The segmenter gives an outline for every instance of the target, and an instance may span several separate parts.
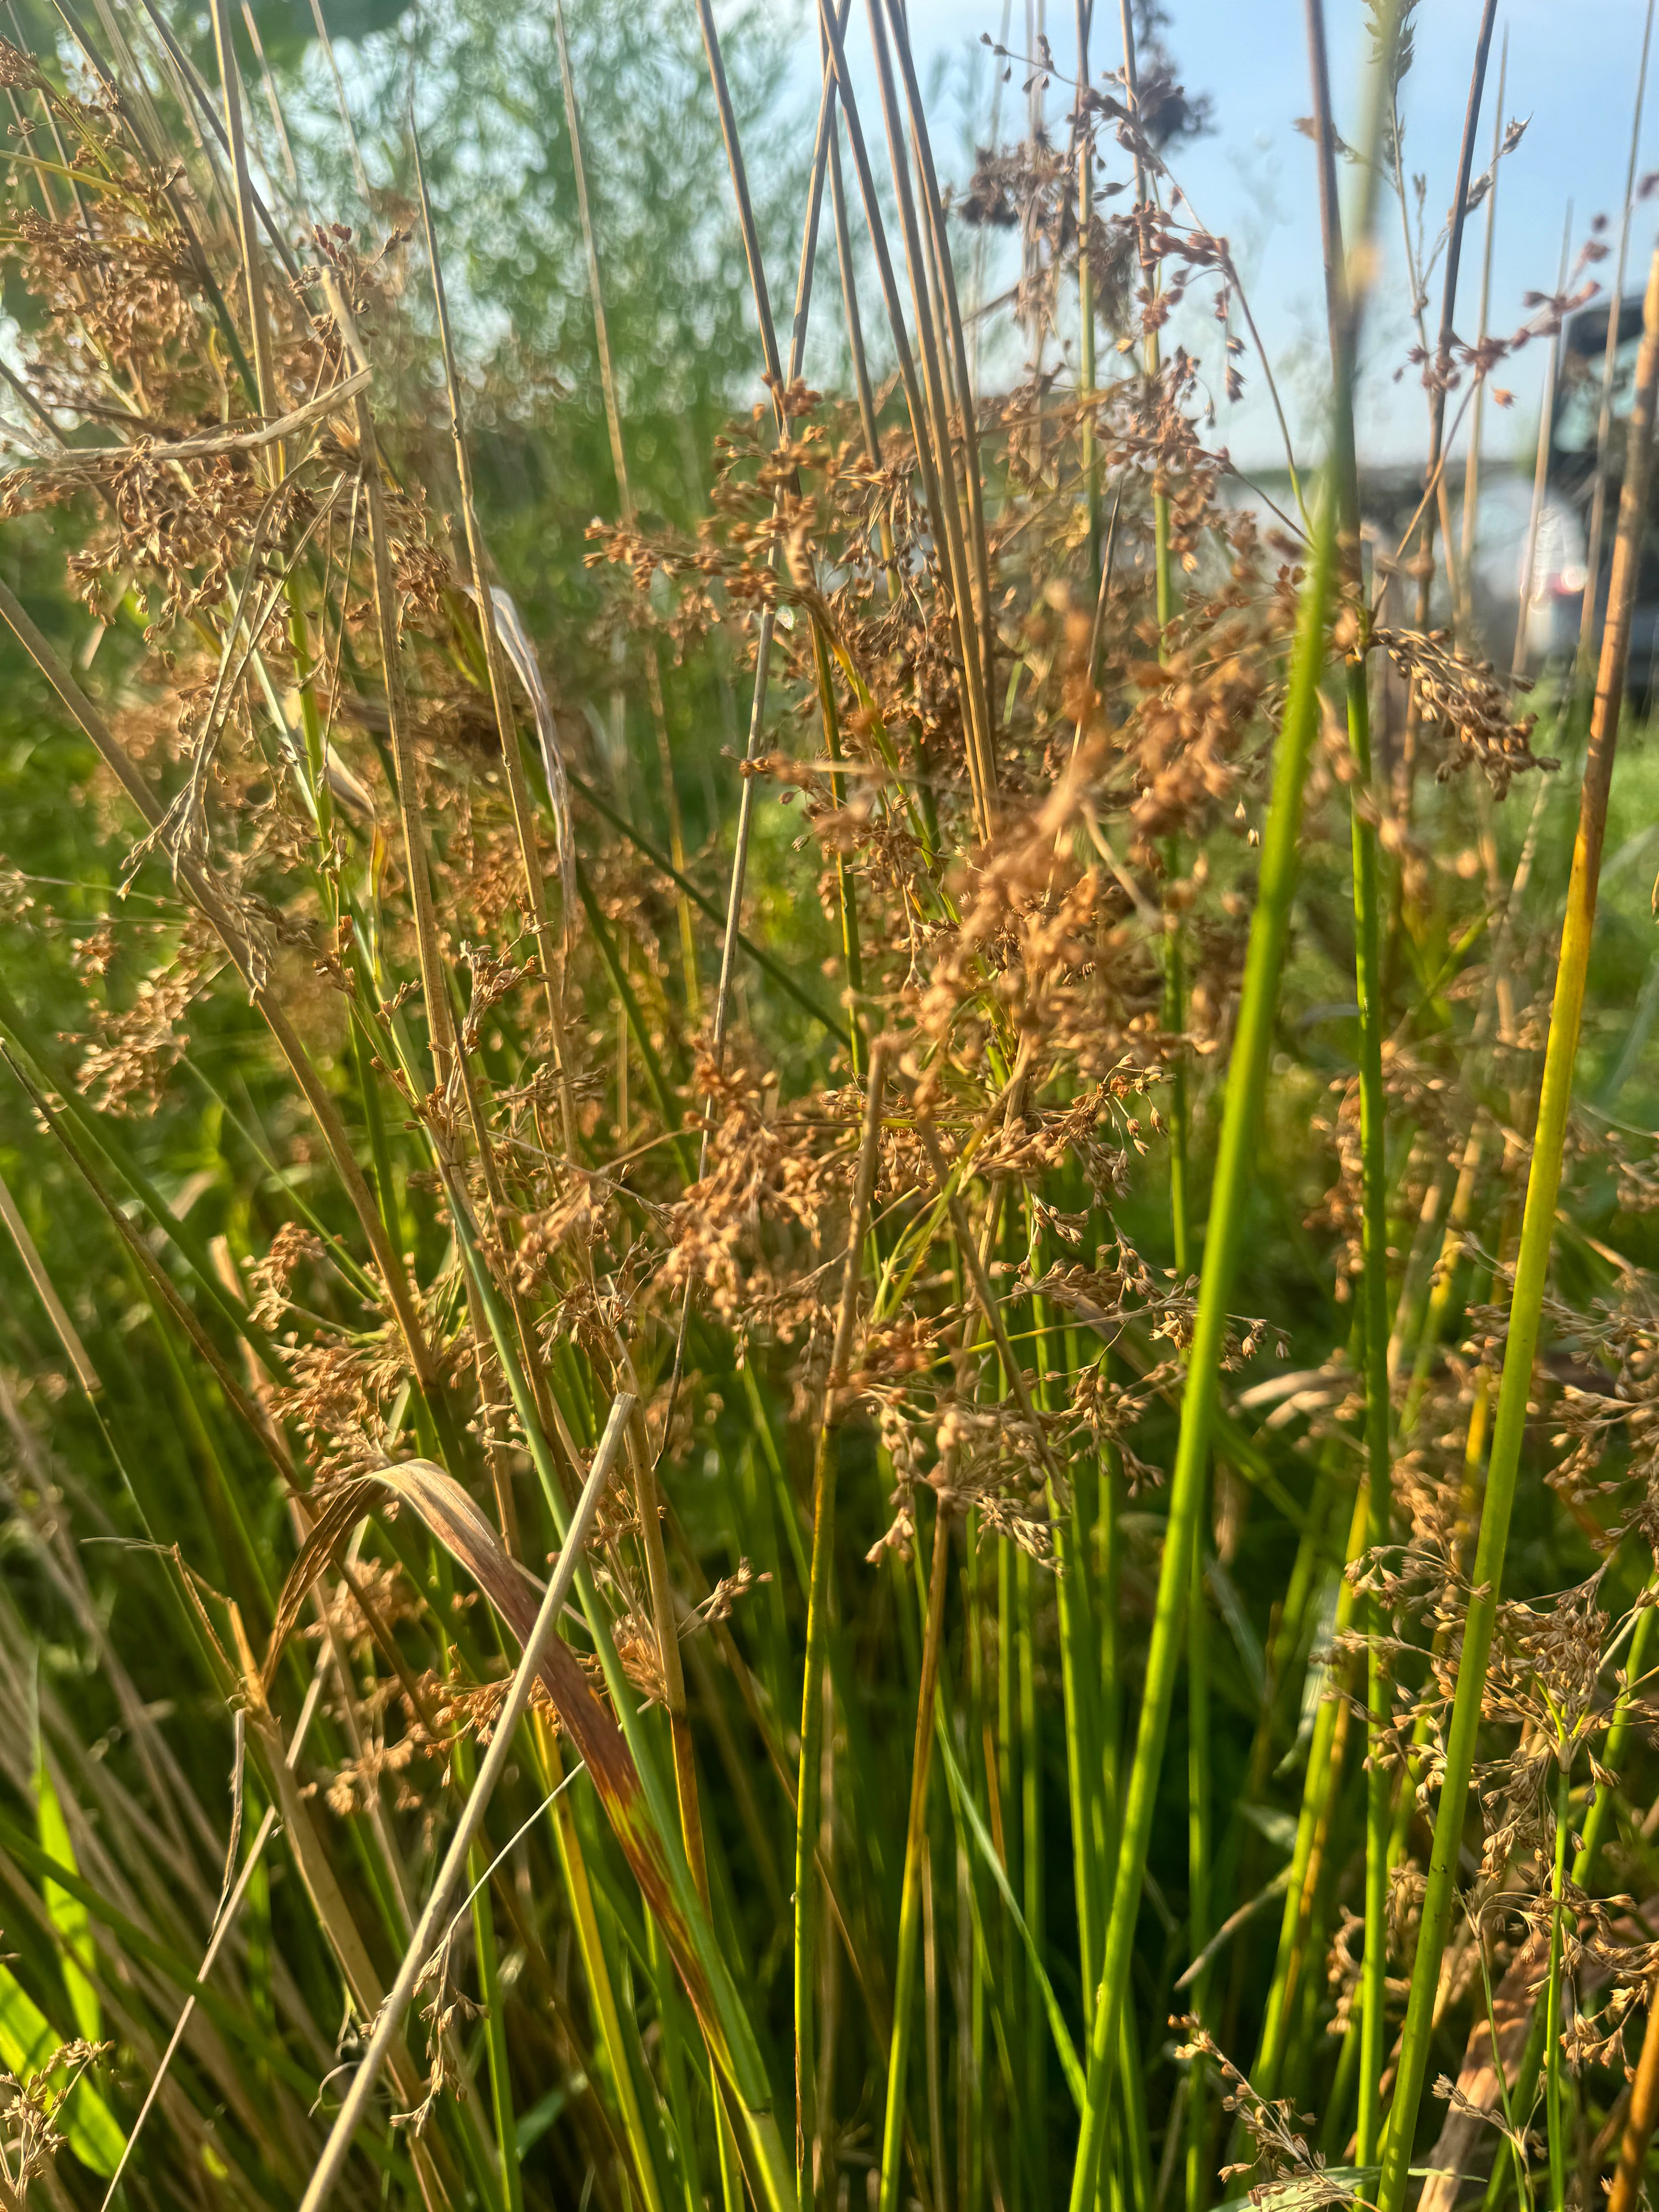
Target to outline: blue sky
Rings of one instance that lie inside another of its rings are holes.
[[[1175,172],[1207,225],[1230,237],[1300,445],[1314,441],[1323,336],[1313,148],[1292,127],[1310,106],[1302,0],[1169,0],[1170,46],[1187,87],[1213,101],[1214,133],[1179,154]],[[1501,41],[1509,34],[1504,117],[1531,118],[1525,138],[1503,167],[1495,240],[1490,327],[1506,333],[1524,319],[1523,292],[1553,290],[1569,201],[1574,208],[1574,252],[1597,212],[1616,222],[1623,190],[1647,0],[1512,0],[1500,8],[1478,145],[1477,173],[1488,161]],[[1480,0],[1423,0],[1402,105],[1407,167],[1425,173],[1431,234],[1451,200]],[[938,86],[933,108],[942,166],[965,174],[969,115],[988,118],[991,70],[978,37],[1001,27],[1002,0],[908,0],[921,74]],[[1361,439],[1375,460],[1421,455],[1425,401],[1414,369],[1393,381],[1410,343],[1396,204],[1390,195],[1382,208],[1388,258],[1373,323],[1361,410]],[[1360,0],[1327,0],[1332,72],[1339,126],[1356,133],[1366,46]],[[1247,362],[1248,397],[1235,409],[1220,405],[1216,433],[1243,467],[1267,465],[1283,452],[1258,374]],[[1546,349],[1534,345],[1493,380],[1515,390],[1515,407],[1499,416],[1488,408],[1487,451],[1531,448]],[[1484,213],[1471,219],[1457,317],[1460,336],[1474,335]],[[1634,216],[1626,290],[1640,290],[1659,217],[1659,196]],[[1638,173],[1659,167],[1659,35],[1649,76]],[[1091,62],[1097,76],[1121,62],[1116,5],[1097,0]],[[1062,68],[1075,56],[1073,7],[1063,1],[1048,6],[1050,43]],[[866,76],[868,33],[860,4],[848,27],[856,71]],[[1190,312],[1183,338],[1206,341],[1216,327],[1205,304]],[[802,87],[816,70],[816,35],[803,26]],[[1011,46],[1024,38],[1026,0],[1014,0]],[[1049,94],[1054,115],[1069,103],[1061,88]],[[1004,100],[1019,106],[1019,74]]]

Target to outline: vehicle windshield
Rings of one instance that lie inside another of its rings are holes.
[[[1564,362],[1563,387],[1559,403],[1552,444],[1559,453],[1578,455],[1595,451],[1601,405],[1604,354],[1599,343],[1591,356],[1568,352]],[[1612,409],[1615,421],[1627,419],[1632,407],[1636,363],[1640,344],[1639,334],[1620,343],[1615,359]]]

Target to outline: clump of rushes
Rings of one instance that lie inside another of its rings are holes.
[[[1333,361],[1323,474],[1288,452],[1284,513],[1234,500],[1213,417],[1267,362],[1233,258],[1182,189],[1182,144],[1205,121],[1153,29],[1124,48],[1079,6],[1080,82],[1005,29],[996,65],[1028,79],[1030,135],[947,173],[900,0],[818,6],[819,83],[787,250],[744,128],[751,29],[702,4],[659,53],[729,191],[757,398],[705,452],[639,422],[661,362],[634,358],[604,10],[557,9],[554,110],[592,392],[488,340],[446,254],[459,177],[408,131],[408,223],[300,222],[342,163],[229,6],[197,52],[122,4],[37,54],[0,45],[15,135],[0,250],[27,342],[10,391],[0,885],[0,2197],[58,2205],[881,2212],[1154,2212],[1281,2186],[1402,2212],[1408,2193],[1640,2201],[1659,2101],[1650,1908],[1659,1413],[1654,959],[1632,865],[1612,872],[1591,960],[1602,840],[1646,837],[1651,770],[1617,744],[1659,374],[1659,263],[1632,412],[1597,463],[1622,501],[1577,844],[1567,860],[1548,687],[1528,701],[1493,674],[1462,563],[1450,633],[1378,609],[1426,517],[1449,550],[1449,475],[1471,393],[1574,304],[1552,295],[1511,338],[1456,343],[1456,240],[1425,241],[1400,149],[1415,7],[1376,1],[1357,123],[1341,125],[1313,0],[1310,191],[1320,203]],[[1359,320],[1401,213],[1413,298],[1447,253],[1423,503],[1366,571],[1355,417]],[[510,466],[586,406],[594,458],[581,599],[543,617]],[[958,273],[994,291],[1002,232],[1019,239],[1019,286],[979,317]],[[1018,318],[1024,380],[993,388],[987,330]],[[1455,194],[1473,207],[1487,10]],[[1215,309],[1220,376],[1188,343],[1194,304]],[[845,350],[845,394],[805,380]]]

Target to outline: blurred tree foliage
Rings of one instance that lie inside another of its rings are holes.
[[[422,9],[339,59],[375,204],[370,234],[416,215],[409,88],[438,225],[440,252],[474,390],[471,403],[486,530],[495,556],[532,629],[558,656],[549,675],[577,698],[610,684],[606,586],[584,567],[587,520],[620,512],[602,392],[586,260],[551,8],[463,0],[445,9]],[[732,412],[763,400],[759,353],[714,101],[693,9],[661,1],[637,7],[574,0],[566,12],[588,190],[633,496],[641,514],[690,524],[703,509],[715,434]],[[722,27],[726,63],[776,289],[793,276],[803,155],[785,82],[790,16],[749,6]],[[361,204],[325,58],[313,47],[285,100],[301,164],[314,172],[313,207],[318,218],[352,220]],[[425,295],[426,270],[411,264],[410,283]]]

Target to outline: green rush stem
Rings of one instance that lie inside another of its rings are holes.
[[[1121,1559],[1118,1509],[1122,1475],[1119,1448],[1109,1443],[1102,1457],[1097,1528],[1099,1591],[1099,1690],[1100,1863],[1103,1872],[1115,1863],[1119,1841],[1122,1705],[1117,1626]],[[1130,2112],[1118,2148],[1131,2177],[1150,2166],[1143,2086],[1132,2058],[1127,2018],[1119,2066]],[[1085,2021],[1085,2033],[1091,2029],[1099,1985],[1098,1963],[1091,1975]],[[1115,2204],[1121,2195],[1121,2177],[1114,2171],[1112,2183]],[[1139,2192],[1139,2203],[1150,2206],[1152,2195],[1149,2187]]]
[[[978,604],[955,465],[951,419],[937,327],[932,309],[926,258],[905,147],[905,133],[884,9],[890,0],[869,0],[869,18],[894,187],[910,281],[927,413],[915,420],[918,447],[931,429],[936,492],[943,535],[939,549],[953,606],[961,651],[965,730],[976,828],[982,841],[994,833],[997,806],[997,777],[985,650],[989,632],[980,635],[976,616],[991,622],[989,604]],[[964,394],[964,465],[970,503],[976,495],[975,454]],[[916,118],[919,115],[902,16],[895,14],[893,24]],[[854,113],[842,70],[844,52],[825,14],[849,128]],[[919,128],[915,139],[924,190],[934,183],[926,137]]]
[[[1223,1116],[1196,1318],[1191,1343],[1137,1741],[1127,1793],[1107,1939],[1103,1988],[1091,2036],[1087,2087],[1070,2197],[1072,2212],[1091,2212],[1110,2098],[1110,2068],[1118,2049],[1158,1787],[1180,1654],[1193,1545],[1201,1505],[1231,1287],[1244,1235],[1246,1210],[1255,1173],[1255,1136],[1272,1047],[1278,989],[1295,885],[1304,785],[1320,712],[1320,683],[1334,568],[1335,511],[1328,490],[1322,502],[1301,600],[1243,983]]]
[[[1363,634],[1346,667],[1347,726],[1354,776],[1351,811],[1357,999],[1359,1010],[1359,1085],[1362,1202],[1361,1307],[1366,1484],[1369,1509],[1364,1547],[1375,1553],[1389,1540],[1391,1498],[1389,1419],[1386,1107],[1382,1076],[1382,902],[1377,833],[1370,811],[1372,771],[1364,587],[1358,573],[1359,514],[1350,375],[1339,368],[1335,435],[1341,507],[1341,550]],[[1381,2119],[1381,2084],[1386,2054],[1386,1941],[1392,1789],[1390,1773],[1381,1753],[1390,1714],[1390,1686],[1382,1642],[1384,1624],[1380,1601],[1373,1595],[1366,1599],[1368,1754],[1364,1954],[1357,2159],[1362,2166],[1374,2162]]]
[[[568,1790],[549,1806],[548,1814],[568,1899],[584,1974],[645,2212],[664,2212],[665,2197],[658,2166],[656,2138],[647,2125],[624,2045],[620,2012],[599,1930],[581,1840]],[[532,1712],[532,1739],[538,1753],[540,1794],[549,1796],[564,1778],[557,1739],[541,1716]]]
[[[1508,2160],[1496,2156],[1482,2204],[1487,2212],[1502,2200],[1510,2177],[1515,2179],[1518,2202],[1529,2212],[1533,2201],[1523,2139],[1516,2140],[1521,2128],[1517,2115],[1530,2115],[1542,2045],[1543,2012],[1534,2005],[1533,2020],[1514,2090],[1510,2087],[1504,2072],[1498,2073],[1498,2106],[1510,2129],[1516,2130],[1507,2139]],[[1483,1944],[1480,1954],[1489,2046],[1494,2052],[1500,2047],[1489,1964]]]
[[[1188,1941],[1191,1956],[1199,1957],[1210,1938],[1212,1831],[1207,1601],[1205,1595],[1204,1546],[1200,1527],[1193,1546],[1187,1632],[1188,1688]],[[1176,1282],[1183,1285],[1190,1277],[1191,1258],[1188,1089],[1183,1036],[1185,1023],[1184,964],[1178,912],[1166,907],[1164,919],[1164,1030],[1176,1042],[1170,1063],[1171,1100],[1169,1118],[1169,1183],[1173,1255]],[[1186,2212],[1206,2212],[1211,2180],[1206,2165],[1207,2118],[1204,2058],[1200,2054],[1191,2061],[1187,2105]],[[1179,868],[1178,842],[1171,836],[1164,846],[1165,884],[1174,882]],[[1191,2002],[1194,2015],[1203,2019],[1210,1987],[1207,1972],[1194,1989]],[[1168,580],[1161,573],[1159,588],[1161,622]],[[1164,516],[1164,550],[1167,568],[1167,514]]]
[[[1174,593],[1171,559],[1170,508],[1166,493],[1156,491],[1153,499],[1155,566],[1158,619],[1161,637],[1161,653],[1167,652],[1167,634],[1174,615]],[[1158,348],[1155,336],[1148,341],[1148,379],[1155,379],[1158,373]]]
[[[1086,2027],[1098,1981],[1101,1942],[1102,1875],[1105,1863],[1100,1815],[1101,1778],[1093,1609],[1090,1588],[1089,1530],[1091,1515],[1079,1460],[1068,1505],[1048,1484],[1048,1506],[1054,1534],[1070,1816],[1079,1931],[1079,1957]]]
[[[593,1921],[593,1937],[626,2029],[620,2032],[611,2057],[626,2080],[628,2098],[650,2141],[653,2175],[659,2178],[665,2206],[673,2207],[670,2150],[663,2124],[662,2105],[641,2037],[635,1966],[647,1964],[640,1923],[623,1915],[624,1899],[599,1843],[598,1823],[590,1819],[581,1823],[587,1828],[586,1845],[592,1863],[589,1902]]]
[[[1173,1255],[1177,1282],[1185,1284],[1191,1268],[1191,1243],[1188,1085],[1183,1038],[1185,1019],[1184,961],[1178,915],[1166,908],[1164,919],[1164,1029],[1176,1042],[1169,1063],[1170,1086],[1169,1183]],[[1180,865],[1177,841],[1172,837],[1165,842],[1164,860],[1166,885],[1176,879]]]
[[[1353,777],[1351,807],[1357,1000],[1358,1004],[1362,1206],[1361,1358],[1364,1381],[1365,1547],[1375,1552],[1388,1541],[1390,1517],[1390,1486],[1386,1133],[1382,1054],[1384,1020],[1378,839],[1371,813],[1372,758],[1369,709],[1367,602],[1360,562],[1360,511],[1353,404],[1363,271],[1352,271],[1343,249],[1322,0],[1308,0],[1309,41],[1333,383],[1332,460],[1339,516],[1339,561],[1359,630],[1346,667],[1346,716]],[[1357,2156],[1361,2166],[1374,2160],[1378,2136],[1386,2032],[1386,1938],[1392,1783],[1381,1753],[1391,1701],[1381,1640],[1384,1623],[1379,1601],[1368,1597],[1366,1838]],[[1375,202],[1375,167],[1370,165],[1362,182],[1356,236],[1362,249],[1369,237]],[[1390,45],[1395,33],[1385,9],[1379,21],[1382,45]]]
[[[1117,1613],[1121,1559],[1118,1517],[1122,1475],[1120,1447],[1109,1440],[1100,1457],[1095,1572],[1098,1589],[1100,1760],[1103,1867],[1112,1865],[1115,1856],[1121,1812],[1122,1703]],[[1110,1376],[1109,1354],[1102,1360],[1103,1382]]]
[[[1155,475],[1153,493],[1154,543],[1157,615],[1160,635],[1160,659],[1168,652],[1167,631],[1175,613],[1168,495]],[[1122,0],[1121,15],[1123,50],[1123,76],[1130,110],[1139,122],[1139,81],[1134,17],[1130,0]],[[1161,356],[1158,328],[1155,325],[1146,332],[1144,342],[1144,368],[1148,386],[1155,386],[1161,377]],[[1152,186],[1139,152],[1134,155],[1134,197],[1137,206],[1146,205],[1152,196]],[[1143,283],[1149,295],[1159,288],[1162,270],[1150,254],[1142,252]],[[1093,0],[1087,0],[1091,14]]]
[[[1340,2160],[1346,2131],[1346,2121],[1358,2068],[1364,2021],[1351,2018],[1349,2028],[1343,2037],[1335,2073],[1328,2099],[1319,2147],[1328,2160]],[[1363,1986],[1356,1995],[1356,2009],[1364,2003]]]
[[[284,1171],[269,1153],[260,1133],[243,1120],[190,1053],[182,1054],[179,1063],[205,1092],[221,1114],[223,1122],[235,1130],[277,1188],[326,1249],[329,1257],[363,1301],[373,1308],[380,1297],[379,1287],[356,1261],[349,1249],[307,1202],[302,1192],[288,1180]]]
[[[1339,1778],[1334,1753],[1345,1700],[1335,1661],[1314,1723],[1273,1981],[1269,1990],[1261,2046],[1250,2078],[1262,2097],[1271,2100],[1280,2094],[1279,2077],[1290,2037],[1312,1914],[1318,1868],[1314,1864],[1316,1842],[1328,1828],[1332,1796]],[[1370,1524],[1369,1501],[1363,1487],[1356,1496],[1348,1542],[1350,1559],[1364,1547]],[[1338,1592],[1334,1632],[1339,1640],[1351,1626],[1357,1593],[1345,1577]]]
[[[1644,1606],[1635,1624],[1625,1670],[1625,1681],[1619,1692],[1600,1757],[1601,1765],[1616,1775],[1625,1757],[1633,1728],[1631,1704],[1649,1668],[1655,1635],[1659,1630],[1659,1607],[1650,1603]],[[1581,1845],[1571,1875],[1577,1887],[1588,1890],[1594,1878],[1597,1855],[1616,1801],[1613,1787],[1597,1784],[1583,1824]]]
[[[1154,2205],[1155,2181],[1145,2094],[1145,2065],[1133,2010],[1127,2008],[1123,2015],[1120,2049],[1120,2069],[1126,2093],[1126,2108],[1120,2123],[1121,2133],[1118,2153],[1121,2162],[1121,2185],[1132,2208],[1147,2208]]]
[[[1020,1821],[1022,1838],[1022,1905],[1026,1923],[1039,1956],[1046,1950],[1046,1910],[1042,1778],[1041,1717],[1036,1692],[1036,1634],[1033,1561],[1022,1549],[1016,1559],[1018,1723],[1020,1748]],[[1038,2205],[1048,2203],[1046,2112],[1048,2037],[1040,1990],[1032,1962],[1026,1960],[1024,1978],[1024,2092],[1028,2116],[1028,2148]]]
[[[326,849],[332,833],[332,795],[327,782],[328,745],[320,712],[318,707],[308,633],[303,611],[299,603],[297,578],[290,578],[287,589],[289,608],[289,634],[295,662],[294,672],[306,750],[307,769],[311,780],[319,847]]]
[[[973,1923],[969,1973],[969,2015],[965,2076],[961,2085],[963,2163],[959,2177],[959,2203],[963,2212],[982,2212],[985,2198],[985,2116],[987,1992],[982,1936],[978,1923],[975,1870],[965,1844],[958,1840],[961,1869],[958,1914],[965,1909]],[[984,1813],[971,1749],[986,1740],[985,1626],[978,1547],[980,1531],[978,1513],[970,1509],[964,1523],[964,1643],[967,1662],[967,1741],[970,1756],[963,1762],[969,1788],[973,1790],[976,1810]]]
[[[880,2177],[879,2212],[897,2212],[903,2152],[907,2077],[921,1921],[921,1880],[924,1855],[928,1850],[927,1808],[935,1719],[934,1710],[950,1568],[950,1530],[947,1513],[942,1504],[936,1513],[914,1747],[895,1984],[893,2027],[889,2057]]]
[[[686,2081],[688,2040],[675,1974],[655,1916],[646,1907],[645,1927],[649,1968],[656,1986],[664,2076],[667,2092],[666,2100],[678,2147],[681,2184],[686,2212],[703,2212],[705,2199],[698,2161],[693,2115]]]
[[[1650,270],[1607,617],[1571,873],[1475,1561],[1444,1759],[1444,1771],[1379,2187],[1377,2212],[1402,2212],[1418,2112],[1428,2063],[1439,1970],[1454,1908],[1458,1859],[1540,1332],[1587,977],[1649,478],[1656,398],[1659,396],[1659,250]]]
[[[1079,315],[1079,382],[1081,394],[1093,393],[1097,374],[1093,270],[1089,247],[1093,222],[1093,136],[1085,118],[1078,136]],[[1091,590],[1097,588],[1100,558],[1100,489],[1092,408],[1085,405],[1079,424],[1081,464],[1088,520],[1088,579]],[[1076,0],[1079,85],[1087,88],[1090,82],[1089,42],[1093,0]]]
[[[523,2212],[523,2187],[518,2154],[511,2081],[510,2057],[502,2010],[503,1998],[488,1878],[489,1858],[483,1841],[474,1844],[469,1858],[468,1880],[474,1886],[471,1904],[481,2002],[484,2008],[492,2108],[502,2184],[503,2201],[507,2212]]]
[[[1389,1420],[1386,1115],[1382,1065],[1382,1028],[1380,887],[1376,831],[1358,802],[1370,789],[1371,763],[1366,659],[1363,652],[1349,662],[1346,675],[1349,739],[1356,776],[1352,819],[1356,936],[1356,988],[1360,1013],[1360,1115],[1362,1162],[1362,1304],[1366,1489],[1369,1504],[1366,1548],[1375,1553],[1389,1541],[1391,1498]],[[1380,2124],[1381,2084],[1386,2054],[1386,1944],[1392,1785],[1382,1750],[1390,1716],[1390,1683],[1382,1641],[1385,1620],[1375,1595],[1367,1597],[1367,1806],[1358,2163],[1373,2164]]]
[[[835,857],[842,949],[848,995],[847,1020],[850,1038],[849,1054],[854,1075],[862,1075],[867,1060],[867,1051],[858,1011],[863,984],[856,890],[847,853],[837,841]],[[827,748],[830,759],[839,763],[842,756],[830,658],[823,629],[815,618],[811,625],[815,675]],[[832,797],[838,808],[845,804],[845,781],[832,772],[830,780]]]
[[[1570,1830],[1571,1757],[1559,1761],[1555,1814],[1556,1823],[1552,1887],[1551,1938],[1546,2002],[1547,2128],[1552,2212],[1562,2212],[1565,2202],[1568,2114],[1562,2063],[1560,1984],[1565,1916],[1564,1891]]]
[[[1194,1958],[1200,1956],[1212,1936],[1211,1872],[1213,1859],[1212,1796],[1210,1752],[1209,1618],[1205,1582],[1202,1532],[1192,1548],[1192,1577],[1187,1626],[1188,1684],[1188,1814],[1189,1884],[1188,1937]],[[1201,2056],[1194,2058],[1189,2075],[1187,2115],[1186,2212],[1206,2212],[1212,2195],[1208,2160],[1208,2105],[1206,2063]],[[1195,1980],[1190,2002],[1193,2013],[1202,2021],[1207,2009],[1211,1976],[1207,1969]]]
[[[652,1096],[665,1127],[672,1139],[672,1149],[688,1184],[695,1178],[695,1158],[684,1131],[681,1107],[671,1091],[637,997],[629,980],[611,931],[580,866],[577,869],[577,889],[595,941],[645,1068]]]
[[[566,773],[571,787],[617,831],[708,919],[723,927],[726,918],[724,909],[673,866],[672,860],[571,768]],[[817,1004],[786,968],[738,930],[734,936],[734,944],[773,982],[833,1037],[851,1049],[850,1040],[836,1018]]]
[[[374,1043],[360,1011],[355,1006],[351,1010],[350,1028],[354,1066],[357,1076],[374,1173],[376,1205],[392,1251],[402,1254],[406,1227],[401,1218],[381,1103],[374,1064]]]
[[[1012,1889],[1020,1891],[1023,1859],[1021,1827],[1013,1817],[1019,1769],[1018,1737],[1018,1677],[1016,1638],[1017,1589],[1016,1547],[1006,1540],[997,1544],[997,1661],[995,1759],[993,1764],[988,1740],[986,1772],[991,1799],[993,1834]],[[1023,1990],[1023,1978],[1016,1970],[1019,1954],[1011,1929],[1002,1923],[999,2015],[1008,2019],[1010,2046],[1018,2039],[1018,1990]],[[1015,2094],[1012,2047],[1006,2054],[1012,2183],[1017,2190],[1023,2185],[1024,2143],[1030,2119],[1023,2095]]]
[[[887,1060],[884,1042],[878,1038],[871,1055],[863,1127],[835,1334],[815,1457],[811,1561],[807,1577],[807,1614],[794,1829],[793,2007],[797,2095],[796,2185],[798,2200],[805,2212],[816,2195],[817,2136],[814,2004],[817,1979],[818,1849],[823,1781],[823,1689],[832,1597],[840,1442],[836,1400],[852,1356],[860,1277],[878,1155]],[[788,1494],[783,1509],[798,1539],[793,1494]]]

